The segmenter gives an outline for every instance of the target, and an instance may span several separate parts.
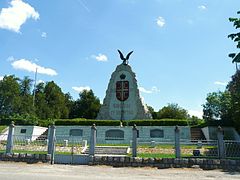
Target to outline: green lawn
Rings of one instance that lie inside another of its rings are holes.
[[[146,153],[138,153],[137,156],[143,158],[175,158],[175,154],[160,154]]]
[[[22,153],[27,154],[25,153],[30,154],[47,154],[47,152],[45,151],[33,151],[19,150],[14,150],[13,153]],[[5,153],[5,150],[0,150],[0,153]]]
[[[0,134],[4,129],[8,126],[0,126]]]

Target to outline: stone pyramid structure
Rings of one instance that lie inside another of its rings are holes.
[[[148,111],[146,105],[144,105],[140,97],[135,73],[131,69],[130,65],[122,63],[116,67],[116,70],[112,73],[110,81],[107,88],[106,95],[104,99],[103,104],[97,117],[97,119],[108,120],[123,120],[146,119],[151,119],[151,115]]]

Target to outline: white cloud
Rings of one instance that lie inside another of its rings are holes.
[[[144,93],[148,93],[149,94],[153,92],[151,90],[147,90],[143,87],[139,87],[139,91]]]
[[[38,79],[37,84],[41,83],[45,83],[45,81],[43,80],[39,80]]]
[[[90,56],[98,61],[104,62],[108,61],[108,59],[106,55],[99,53],[97,56],[95,55]]]
[[[83,90],[91,91],[89,90],[92,89],[88,86],[81,86],[83,87],[79,86],[81,87],[73,87],[71,88],[79,93],[83,92]]]
[[[206,10],[207,8],[207,7],[203,5],[199,5],[201,6],[198,6],[198,9],[202,10]]]
[[[158,93],[160,90],[155,86],[154,86],[150,89],[152,90],[147,90],[143,87],[139,87],[139,91],[143,93],[151,94],[152,93]]]
[[[189,115],[199,117],[197,118],[202,118],[203,114],[203,111],[193,110],[188,110]]]
[[[28,60],[24,59],[19,59],[21,60],[17,60],[13,62],[12,62],[11,66],[12,65],[14,69],[25,70],[31,72],[36,72],[36,68],[39,74],[44,74],[52,76],[57,75],[57,72],[54,70],[50,68],[46,68],[36,64]]]
[[[214,84],[217,85],[226,86],[227,84],[227,82],[225,82],[215,81]]]
[[[2,76],[0,76],[0,81],[3,80],[4,77]]]
[[[46,38],[47,37],[47,33],[46,32],[42,32],[41,35],[42,38]]]
[[[156,22],[159,27],[163,27],[165,24],[165,19],[162,17],[160,16],[158,17]]]
[[[161,91],[155,86],[154,85],[151,89],[153,93],[154,92],[157,93]]]
[[[25,23],[27,19],[31,18],[35,20],[39,19],[39,15],[38,12],[34,11],[36,10],[28,4],[24,2],[21,0],[12,0],[10,3],[10,7],[6,8],[2,8],[0,12],[0,28],[6,29],[9,30],[16,32],[20,32],[20,30],[21,26]]]

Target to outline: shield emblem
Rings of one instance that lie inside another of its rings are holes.
[[[128,99],[129,95],[129,82],[127,81],[117,81],[116,84],[116,98],[120,101],[124,101]]]

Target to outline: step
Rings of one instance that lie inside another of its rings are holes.
[[[191,140],[206,140],[206,139],[201,129],[202,128],[191,128]]]

